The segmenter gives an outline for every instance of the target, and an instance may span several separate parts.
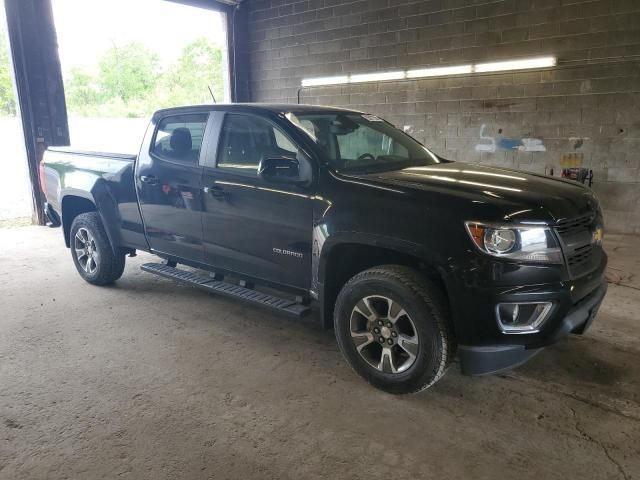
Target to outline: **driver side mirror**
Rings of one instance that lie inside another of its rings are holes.
[[[280,157],[266,157],[261,160],[258,167],[258,176],[266,181],[274,183],[297,183],[302,181],[300,173],[300,165],[298,160],[294,158]]]

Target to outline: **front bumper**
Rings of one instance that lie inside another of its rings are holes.
[[[462,345],[458,346],[462,369],[462,373],[469,375],[481,375],[495,373],[521,365],[540,351],[544,347],[556,342],[572,333],[583,334],[591,325],[605,296],[607,289],[606,279],[602,278],[598,287],[572,307],[559,322],[555,322],[553,330],[545,332],[544,336],[536,338],[533,342],[525,344],[503,344],[479,346]]]

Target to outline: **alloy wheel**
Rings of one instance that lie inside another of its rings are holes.
[[[374,295],[365,297],[358,301],[351,312],[350,323],[350,333],[357,351],[367,363],[381,372],[394,374],[406,371],[415,362],[419,347],[419,342],[416,328],[413,322],[405,310],[400,304],[385,296]]]
[[[74,248],[77,260],[82,269],[89,274],[94,274],[98,267],[99,255],[94,238],[86,228],[79,228],[74,238]]]

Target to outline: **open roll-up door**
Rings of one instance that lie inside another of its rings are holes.
[[[42,207],[44,199],[40,190],[38,165],[43,153],[47,146],[69,145],[69,133],[63,83],[60,63],[57,50],[57,42],[50,0],[5,0],[6,13],[12,61],[25,140],[35,213],[35,220],[41,224],[45,223]]]

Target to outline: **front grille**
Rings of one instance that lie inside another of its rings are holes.
[[[562,237],[572,235],[580,232],[584,230],[588,230],[593,223],[595,216],[593,213],[591,213],[569,220],[565,220],[558,223],[555,228],[556,232]]]
[[[590,244],[578,248],[574,250],[572,254],[568,256],[567,261],[568,265],[571,270],[575,270],[589,261],[594,253],[594,247]]]
[[[554,228],[560,239],[561,246],[567,262],[569,274],[572,278],[576,278],[586,274],[596,269],[599,265],[601,261],[602,250],[600,246],[597,246],[591,242],[593,237],[592,231],[596,222],[596,214],[592,212],[581,216],[567,220],[562,221],[557,223]]]

